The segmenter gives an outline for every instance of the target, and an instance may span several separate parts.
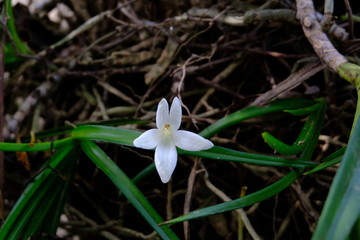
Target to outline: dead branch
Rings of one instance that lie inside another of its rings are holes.
[[[315,9],[311,0],[296,0],[297,8],[297,17],[300,21],[305,35],[311,44],[313,48],[318,56],[328,67],[334,71],[337,71],[338,67],[343,63],[347,62],[346,58],[338,52],[330,41],[327,36],[322,30],[321,26],[316,17]]]
[[[320,61],[316,61],[309,63],[301,69],[298,71],[292,74],[287,78],[270,90],[256,98],[249,106],[262,105],[264,105],[275,99],[280,95],[295,88],[312,76],[323,69],[324,68]]]
[[[217,17],[217,21],[229,25],[233,26],[242,27],[252,25],[257,23],[261,21],[271,21],[288,22],[297,26],[299,23],[296,16],[296,12],[292,10],[288,9],[276,9],[254,10],[248,11],[243,14],[241,13],[229,13],[223,14],[219,16],[219,12],[214,9],[210,9],[194,8],[183,14],[174,18],[176,22],[177,21],[183,21],[191,19],[196,20],[209,21],[213,21],[214,18]],[[349,35],[343,28],[336,24],[329,25],[329,33],[332,34],[341,41],[345,41]],[[316,12],[317,19],[320,20],[325,17],[321,14]]]

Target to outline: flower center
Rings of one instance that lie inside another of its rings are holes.
[[[164,128],[163,126],[162,131],[163,136],[170,136],[172,134],[172,130],[170,124],[164,124]]]

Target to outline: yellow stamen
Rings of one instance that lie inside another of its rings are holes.
[[[170,136],[172,134],[172,130],[171,129],[170,124],[165,124],[162,130],[162,134],[165,136]]]

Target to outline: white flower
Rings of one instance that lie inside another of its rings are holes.
[[[214,146],[212,142],[204,138],[197,134],[188,131],[178,130],[181,124],[182,112],[180,100],[176,96],[173,100],[170,110],[167,101],[163,98],[158,105],[156,116],[156,123],[157,129],[151,129],[145,132],[134,140],[133,144],[137,147],[147,149],[151,149],[155,148],[155,165],[158,172],[163,183],[167,183],[169,181],[177,163],[177,154],[176,147],[190,151],[199,151],[208,149]]]

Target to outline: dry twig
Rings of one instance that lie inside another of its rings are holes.
[[[336,72],[339,66],[347,61],[344,56],[339,53],[335,48],[326,35],[322,30],[321,26],[316,17],[315,9],[311,0],[296,0],[297,8],[297,17],[300,21],[305,35],[313,47],[315,51],[319,57],[328,67]]]
[[[204,166],[203,165],[203,169],[205,173],[204,176],[204,180],[207,187],[213,192],[221,199],[225,202],[231,201],[232,199],[210,182],[208,173],[207,172]],[[261,240],[261,238],[256,232],[252,226],[244,210],[242,209],[237,209],[236,212],[241,218],[244,224],[244,225],[251,236],[254,240]]]
[[[298,86],[312,76],[323,69],[324,68],[320,61],[315,61],[309,63],[298,71],[292,74],[287,78],[270,90],[256,98],[249,106],[262,105],[264,105],[277,98],[281,94],[291,90]]]

